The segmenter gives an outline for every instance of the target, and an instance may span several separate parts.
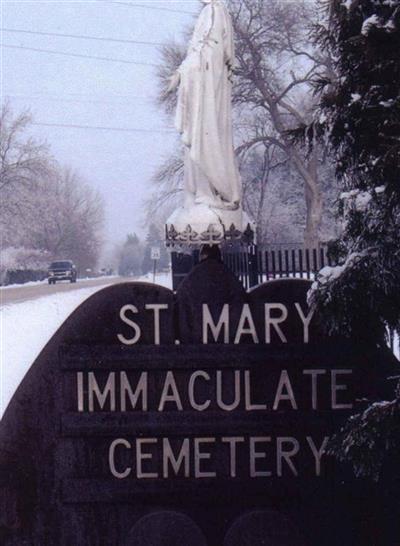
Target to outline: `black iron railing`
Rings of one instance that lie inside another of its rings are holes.
[[[240,250],[236,249],[225,248],[222,253],[223,260],[226,265],[241,281],[246,288],[248,288],[269,280],[280,278],[298,278],[311,279],[315,278],[317,272],[327,265],[331,266],[336,265],[331,259],[328,254],[326,246],[321,245],[317,248],[308,248],[289,246],[276,245],[271,247],[259,248],[255,246],[251,246]]]

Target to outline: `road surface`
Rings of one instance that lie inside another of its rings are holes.
[[[34,284],[0,288],[0,305],[5,305],[34,300],[44,296],[98,286],[104,286],[122,282],[135,280],[134,278],[112,277],[103,277],[94,279],[78,279],[76,283],[71,283],[67,281],[62,281],[50,286],[47,282]]]

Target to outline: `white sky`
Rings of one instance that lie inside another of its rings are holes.
[[[122,131],[41,126],[34,126],[33,134],[47,142],[58,161],[75,169],[94,187],[100,190],[106,201],[106,225],[105,240],[109,244],[123,240],[128,232],[143,232],[140,227],[143,221],[142,204],[149,191],[151,175],[156,167],[168,153],[176,138],[171,119],[167,119],[154,103],[157,83],[155,67],[130,64],[134,61],[142,63],[157,64],[160,58],[158,46],[51,36],[36,33],[54,33],[163,43],[171,39],[179,40],[186,26],[195,19],[187,12],[197,14],[199,7],[199,0],[126,0],[119,2],[100,0],[1,0],[1,100],[8,98],[14,112],[29,109],[37,123],[77,125],[123,129],[158,130],[153,132]],[[41,49],[130,61],[126,63],[45,53],[22,48]],[[9,29],[30,31],[35,33],[10,32]]]

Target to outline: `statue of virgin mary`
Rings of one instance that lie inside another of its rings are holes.
[[[188,49],[187,55],[172,80],[170,89],[178,88],[178,98],[175,125],[181,136],[185,149],[184,173],[185,199],[183,208],[187,211],[201,205],[208,207],[216,212],[240,210],[241,183],[234,153],[232,130],[231,83],[232,69],[234,62],[234,49],[232,24],[230,16],[222,0],[203,0],[204,6],[197,21]]]

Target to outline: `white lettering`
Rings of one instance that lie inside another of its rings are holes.
[[[123,322],[128,325],[133,329],[135,333],[133,337],[128,339],[123,335],[119,333],[117,334],[118,340],[122,343],[126,345],[135,345],[140,338],[141,334],[140,326],[126,316],[127,310],[135,314],[138,313],[138,309],[132,304],[127,304],[121,308],[120,313],[120,317]]]
[[[83,381],[83,372],[78,372],[77,375],[77,391],[78,409],[79,413],[84,411],[84,402]]]
[[[131,467],[128,466],[123,472],[119,472],[116,468],[115,463],[115,451],[117,446],[123,446],[128,449],[131,449],[131,444],[126,440],[121,438],[113,441],[110,446],[109,451],[109,467],[111,472],[113,476],[119,479],[123,479],[128,477],[131,472]]]
[[[352,403],[346,404],[342,403],[338,403],[337,398],[337,391],[346,391],[348,386],[341,384],[337,384],[337,375],[348,375],[352,374],[352,370],[344,369],[340,369],[338,370],[331,370],[331,397],[332,409],[352,409],[353,405]]]
[[[305,344],[309,343],[309,326],[314,314],[314,309],[310,310],[307,316],[305,316],[299,303],[295,303],[295,307],[298,312],[298,313],[303,324],[303,341]]]
[[[224,304],[222,311],[217,324],[214,323],[211,313],[209,309],[208,304],[203,304],[202,308],[203,310],[203,320],[202,324],[203,330],[203,344],[208,344],[208,326],[210,329],[214,340],[216,343],[223,327],[224,330],[224,343],[227,344],[229,343],[229,304]]]
[[[183,463],[184,463],[184,474],[185,478],[189,478],[189,441],[188,437],[183,440],[181,449],[180,449],[178,457],[176,458],[172,450],[169,440],[166,438],[163,439],[163,475],[165,479],[169,477],[168,465],[170,463],[176,476],[178,474]]]
[[[303,370],[303,375],[309,375],[311,376],[312,388],[312,409],[317,411],[318,407],[318,398],[317,393],[318,391],[317,386],[318,375],[324,375],[326,372],[326,370],[310,369],[312,370]]]
[[[324,437],[323,443],[318,451],[317,447],[316,447],[312,438],[307,436],[306,439],[308,443],[315,458],[315,470],[316,476],[320,476],[321,472],[321,459],[324,453],[328,443],[329,439],[329,437]]]
[[[102,392],[96,380],[95,376],[93,372],[89,372],[88,377],[88,388],[89,408],[89,412],[94,412],[94,402],[95,396],[101,409],[104,409],[106,402],[108,397],[110,397],[110,402],[109,411],[116,411],[115,380],[115,372],[110,372],[106,384]]]
[[[173,373],[173,372],[169,371],[167,373],[162,393],[159,406],[158,411],[163,411],[166,403],[169,402],[174,402],[178,410],[182,412],[183,408],[179,393],[177,387]]]
[[[144,309],[151,310],[154,312],[154,344],[156,345],[160,345],[160,311],[163,310],[167,310],[168,308],[168,304],[146,304]]]
[[[241,339],[242,335],[251,335],[254,343],[257,344],[259,343],[258,336],[256,331],[249,304],[244,304],[242,310],[236,334],[234,341],[234,344],[239,344]],[[248,325],[245,329],[245,324],[247,322]]]
[[[215,438],[194,438],[194,452],[195,474],[195,478],[216,478],[216,472],[206,471],[201,471],[201,460],[208,460],[211,458],[211,454],[208,452],[205,453],[200,451],[201,444],[215,444]]]
[[[253,404],[251,398],[251,386],[250,371],[246,370],[244,373],[245,395],[245,407],[246,411],[253,411],[266,410],[267,406],[264,404]]]
[[[126,372],[120,372],[120,399],[121,411],[126,411],[126,395],[128,395],[132,409],[136,407],[140,396],[142,397],[142,401],[141,408],[142,411],[147,411],[148,407],[147,393],[148,385],[148,372],[142,372],[138,383],[134,392],[133,392],[127,376]]]
[[[206,400],[203,404],[196,403],[194,395],[195,385],[196,380],[200,377],[206,380],[206,381],[210,381],[210,377],[209,374],[203,371],[195,371],[190,377],[188,388],[188,395],[190,404],[192,408],[198,411],[204,411],[210,406],[211,402],[210,400]]]
[[[256,451],[256,444],[270,442],[272,437],[250,437],[250,478],[261,477],[267,477],[271,476],[271,471],[262,471],[256,469],[256,459],[266,459],[266,453],[262,452]]]
[[[271,326],[273,326],[280,339],[283,343],[287,343],[287,340],[280,327],[279,324],[283,322],[287,319],[288,315],[287,308],[283,304],[277,303],[265,303],[265,339],[267,344],[271,344]],[[279,317],[271,318],[271,311],[276,309],[282,312]]]
[[[298,440],[292,437],[277,437],[277,475],[281,477],[283,473],[282,464],[283,458],[289,467],[292,471],[295,476],[298,476],[298,473],[291,459],[291,457],[295,456],[298,452],[300,447]],[[283,447],[284,444],[292,444],[292,448],[288,450],[284,450]]]
[[[144,460],[151,460],[154,456],[150,453],[143,453],[142,446],[147,445],[155,444],[159,441],[155,438],[138,438],[136,441],[136,473],[138,479],[154,479],[158,478],[158,473],[144,472],[142,464]]]
[[[245,441],[244,437],[224,437],[220,440],[224,443],[228,443],[229,444],[230,452],[230,477],[235,478],[236,476],[236,452],[237,444]]]
[[[234,399],[231,404],[225,403],[222,399],[223,382],[222,379],[222,373],[219,369],[216,373],[216,383],[217,391],[216,395],[217,399],[217,405],[222,409],[226,411],[232,411],[237,408],[240,403],[240,370],[234,370],[234,378],[235,390]]]
[[[282,370],[280,377],[274,402],[273,406],[273,410],[277,410],[282,399],[283,400],[289,400],[291,404],[293,409],[298,409],[291,383],[288,374],[286,370]],[[286,389],[286,393],[282,393],[284,389]]]

